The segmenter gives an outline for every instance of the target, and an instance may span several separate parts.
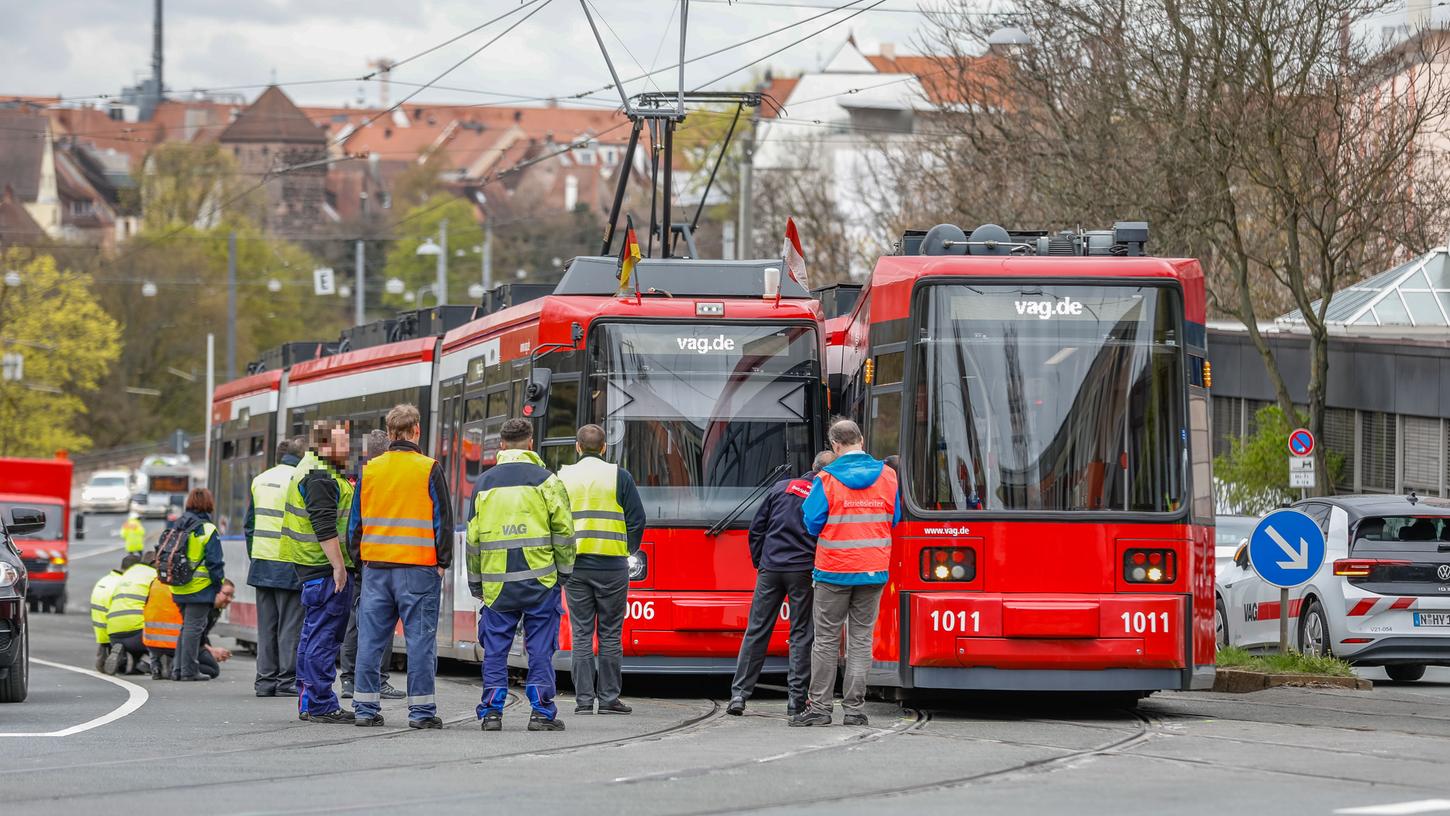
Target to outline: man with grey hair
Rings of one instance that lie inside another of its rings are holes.
[[[244,521],[244,535],[249,562],[247,582],[254,589],[257,626],[255,693],[257,697],[296,696],[296,656],[303,620],[300,581],[294,565],[281,558],[281,534],[288,487],[305,448],[302,438],[280,439],[276,448],[276,465],[254,478],[250,486],[251,501]]]
[[[816,536],[806,530],[801,508],[818,473],[835,460],[835,454],[824,450],[816,455],[811,472],[777,482],[765,495],[749,529],[748,540],[752,561],[758,572],[747,628],[739,652],[727,714],[741,716],[763,669],[766,652],[778,618],[789,618],[788,716],[806,710],[813,632],[813,591],[811,577],[817,543]],[[788,607],[781,605],[788,598]]]
[[[789,721],[791,726],[818,726],[831,724],[834,688],[843,625],[846,631],[846,661],[843,680],[844,725],[867,725],[864,695],[881,595],[888,576],[894,527],[900,520],[897,472],[863,450],[864,439],[858,424],[845,418],[832,423],[828,436],[837,459],[818,473],[801,509],[806,531],[818,537],[814,563],[814,640],[808,710],[799,713]]]
[[[357,611],[361,593],[355,595],[339,663],[339,670],[342,688],[340,698],[352,699],[355,687],[354,675],[357,655],[358,625]],[[372,429],[364,439],[364,453],[356,473],[360,475],[366,462],[386,452],[390,443],[388,433],[381,429]],[[391,686],[389,669],[393,655],[393,643],[390,637],[386,642],[383,655],[380,693],[383,699],[393,700],[405,698],[406,693]]]

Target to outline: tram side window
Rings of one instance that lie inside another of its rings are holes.
[[[549,397],[549,403],[545,426],[544,438],[573,438],[577,432],[578,405],[580,384],[577,379],[552,382]]]
[[[869,453],[874,457],[883,459],[887,457],[900,454],[900,438],[902,393],[898,390],[878,391],[873,394],[871,415],[869,425]]]

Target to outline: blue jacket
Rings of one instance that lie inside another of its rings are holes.
[[[286,562],[263,560],[251,560],[247,583],[254,587],[300,591],[301,585],[294,565]],[[255,527],[255,507],[249,502],[244,525],[244,539],[246,543],[249,560],[251,559],[251,544]],[[301,460],[297,457],[288,455],[281,458],[281,464],[296,466]]]
[[[871,486],[880,477],[885,463],[865,453],[859,451],[843,454],[824,469],[848,488],[861,489]],[[829,508],[822,482],[818,476],[814,481],[810,492],[802,506],[802,514],[806,530],[812,535],[818,535],[825,525],[829,516]],[[838,585],[881,585],[886,583],[889,574],[885,571],[862,573],[840,573],[828,572],[817,569],[813,573],[814,581]],[[893,503],[893,526],[900,522],[901,515],[899,495]]]
[[[801,507],[810,492],[815,476],[814,472],[809,472],[798,478],[782,480],[771,487],[765,496],[750,526],[748,538],[752,561],[757,570],[775,572],[803,572],[813,569],[817,537],[807,531],[802,514]]]

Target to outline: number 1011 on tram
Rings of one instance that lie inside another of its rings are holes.
[[[829,320],[828,368],[839,411],[860,421],[870,451],[898,468],[904,519],[895,532],[890,581],[883,595],[873,651],[872,685],[912,688],[1147,692],[1207,687],[1214,676],[1213,514],[1204,281],[1198,261],[1144,257],[1147,225],[1121,222],[1111,230],[1066,233],[1012,232],[989,224],[968,234],[950,224],[905,235],[898,254],[881,257],[848,313]]]

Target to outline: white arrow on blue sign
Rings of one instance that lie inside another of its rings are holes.
[[[1269,584],[1285,589],[1297,587],[1309,581],[1323,564],[1326,547],[1324,535],[1316,522],[1304,513],[1291,509],[1281,509],[1266,515],[1258,524],[1249,539],[1248,550],[1249,559],[1256,572]]]

